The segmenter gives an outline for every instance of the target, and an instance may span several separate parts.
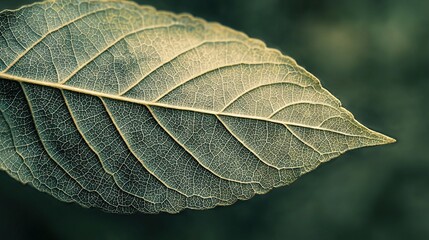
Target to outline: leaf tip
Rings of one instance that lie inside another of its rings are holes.
[[[397,140],[393,138],[383,134],[379,133],[377,133],[378,140],[376,145],[384,145],[396,143]]]
[[[383,143],[388,144],[392,144],[397,142],[397,140],[393,138],[383,135],[385,139],[384,138],[385,142]]]

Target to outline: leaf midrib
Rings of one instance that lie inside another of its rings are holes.
[[[355,135],[342,132],[330,129],[312,126],[304,124],[300,124],[291,122],[285,122],[273,119],[266,118],[258,116],[254,116],[238,114],[234,113],[213,111],[204,109],[194,109],[194,108],[178,106],[174,105],[148,101],[137,99],[121,96],[84,89],[78,88],[72,86],[49,82],[35,80],[16,76],[5,73],[0,73],[0,79],[4,79],[9,80],[48,87],[80,93],[98,97],[105,98],[144,105],[150,107],[157,107],[178,110],[196,112],[210,115],[231,117],[264,121],[284,125],[311,129],[330,132],[346,136],[353,137],[363,138],[373,140],[381,140],[379,139],[361,135]]]

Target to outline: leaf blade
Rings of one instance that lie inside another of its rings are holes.
[[[368,129],[355,120],[352,114],[343,108],[338,100],[320,85],[320,81],[301,67],[292,59],[239,32],[186,15],[176,15],[121,1],[62,0],[31,5],[12,12],[1,12],[2,19],[15,19],[17,27],[2,25],[0,48],[0,58],[3,63],[0,75],[0,104],[2,129],[5,133],[0,139],[0,167],[22,182],[28,182],[37,188],[65,201],[73,201],[89,207],[98,207],[110,212],[127,213],[138,211],[150,213],[165,212],[178,212],[186,208],[205,209],[251,198],[255,194],[262,194],[273,188],[289,184],[303,174],[312,170],[320,164],[354,148],[391,143],[392,139]],[[28,16],[30,11],[41,14],[45,20],[32,23],[16,19],[17,15]],[[10,164],[10,159],[19,164],[28,166],[23,179]],[[35,160],[36,156],[46,162],[43,168]],[[16,110],[9,108],[13,106],[28,115],[23,118]],[[24,35],[20,29],[32,29],[33,33]],[[7,129],[6,122],[11,122],[12,126]],[[16,148],[15,153],[10,151],[12,145]],[[28,139],[22,139],[28,134],[33,135]]]

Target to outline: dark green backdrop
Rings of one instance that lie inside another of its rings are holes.
[[[129,216],[113,215],[60,202],[47,195],[15,181],[4,173],[0,173],[0,234],[8,239],[32,239],[39,237],[46,239],[429,239],[429,159],[428,155],[429,87],[429,0],[361,0],[357,1],[311,0],[140,0],[141,3],[153,5],[160,9],[178,12],[188,12],[211,21],[217,21],[263,40],[271,47],[277,48],[296,59],[298,63],[320,78],[323,84],[364,124],[398,139],[398,143],[389,146],[356,150],[320,167],[315,171],[305,176],[289,187],[277,189],[263,196],[258,196],[249,201],[206,211],[186,211],[177,215],[146,215],[140,214]],[[31,0],[0,1],[0,8],[14,8],[31,2]]]

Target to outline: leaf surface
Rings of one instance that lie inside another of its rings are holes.
[[[320,85],[319,80],[302,68],[292,59],[243,34],[214,23],[209,23],[186,14],[178,15],[140,6],[128,1],[57,0],[33,4],[14,11],[2,11],[0,18],[0,168],[18,180],[50,194],[61,200],[118,213],[144,212],[149,213],[167,212],[176,213],[186,208],[205,209],[233,203],[290,183],[319,165],[351,149],[390,143],[395,140],[368,129],[356,121],[351,113],[341,107],[340,102]]]

